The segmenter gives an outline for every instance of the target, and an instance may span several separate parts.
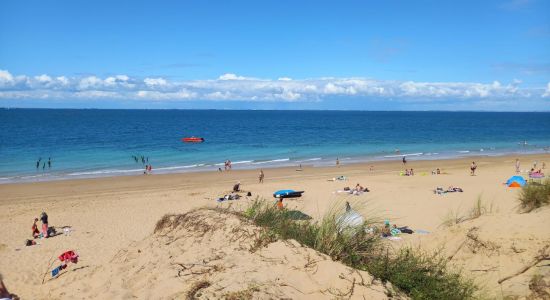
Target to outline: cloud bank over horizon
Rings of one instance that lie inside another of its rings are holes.
[[[50,100],[61,102],[95,100],[124,101],[160,103],[180,103],[192,101],[270,103],[321,103],[334,98],[340,102],[351,101],[367,105],[371,102],[391,101],[398,110],[400,105],[418,105],[424,108],[437,108],[445,104],[446,109],[489,109],[513,107],[517,109],[519,102],[528,110],[548,110],[550,102],[550,82],[541,87],[521,87],[522,81],[517,79],[507,83],[496,81],[490,83],[468,82],[428,82],[383,80],[354,77],[347,78],[331,77],[296,79],[285,77],[270,79],[247,77],[231,73],[224,74],[215,79],[193,80],[172,80],[160,77],[133,77],[124,74],[104,77],[96,76],[53,76],[45,74],[37,76],[15,75],[6,70],[0,70],[0,105],[4,99],[23,103],[27,100],[41,100],[43,104]],[[454,100],[455,106],[447,105],[450,99]]]

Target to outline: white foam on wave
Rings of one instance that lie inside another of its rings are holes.
[[[463,150],[459,151],[456,152],[460,153],[468,153],[471,151],[467,150]]]
[[[383,156],[386,158],[392,158],[408,156],[419,156],[424,154],[422,153],[408,153],[406,154],[393,155]]]
[[[108,174],[127,173],[131,173],[140,172],[144,170],[145,169],[131,169],[129,170],[102,170],[94,171],[80,172],[70,173],[66,175],[69,176],[78,176],[93,175]]]
[[[282,158],[284,159],[279,159],[264,161],[253,162],[252,164],[263,164],[270,163],[283,162],[288,161],[291,159],[289,158]]]
[[[308,159],[300,160],[296,161],[300,163],[303,162],[314,161],[318,161],[322,159],[323,158],[318,157],[320,158],[314,158]]]
[[[194,164],[192,165],[178,166],[164,167],[156,168],[153,170],[170,170],[187,169],[197,167],[204,166],[204,164]]]
[[[240,161],[232,162],[232,165],[237,164],[245,164],[254,162],[251,160],[245,160],[247,161]]]

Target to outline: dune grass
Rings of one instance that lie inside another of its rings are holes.
[[[368,234],[366,229],[373,225],[371,220],[365,220],[363,224],[351,227],[343,223],[339,210],[333,209],[320,220],[315,222],[310,220],[295,220],[287,210],[280,210],[268,201],[257,199],[246,210],[243,215],[265,230],[261,244],[279,239],[293,239],[351,267],[366,271],[384,282],[390,282],[401,291],[414,299],[472,299],[478,288],[472,281],[463,277],[460,273],[452,271],[448,266],[448,260],[438,253],[430,254],[411,248],[405,248],[395,252],[390,250],[377,234]]]
[[[541,183],[533,182],[526,185],[522,188],[521,193],[519,197],[520,205],[521,210],[528,213],[536,209],[550,204],[550,178]]]
[[[466,221],[477,219],[483,215],[491,214],[495,208],[492,202],[489,206],[483,200],[480,194],[472,207],[464,214],[460,212],[460,208],[452,209],[442,218],[442,222],[440,226],[447,227],[451,227]]]

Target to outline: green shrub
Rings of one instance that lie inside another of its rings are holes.
[[[361,226],[347,227],[342,224],[341,212],[337,210],[330,210],[319,222],[294,218],[296,211],[280,210],[268,202],[257,199],[244,211],[243,215],[265,230],[264,236],[270,240],[283,239],[293,239],[351,267],[367,271],[380,280],[389,282],[414,299],[471,299],[477,289],[473,282],[463,278],[462,274],[450,271],[447,265],[447,260],[438,254],[429,255],[409,248],[401,250],[396,253],[390,252],[377,235],[367,233],[366,228],[372,226],[372,220],[367,220]]]
[[[393,255],[388,251],[379,255],[377,259],[369,261],[366,270],[380,280],[389,282],[414,299],[472,299],[477,288],[471,280],[464,279],[459,272],[454,272],[448,268],[448,260],[438,253],[429,254],[410,248],[403,248]]]
[[[547,180],[542,183],[533,182],[526,185],[522,188],[521,193],[519,197],[520,205],[521,209],[525,212],[530,212],[540,207],[550,204],[550,180]]]

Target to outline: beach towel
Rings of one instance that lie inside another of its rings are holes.
[[[70,250],[65,252],[58,257],[61,262],[69,262],[69,261],[76,264],[77,262],[78,264],[78,256],[74,251]]]

